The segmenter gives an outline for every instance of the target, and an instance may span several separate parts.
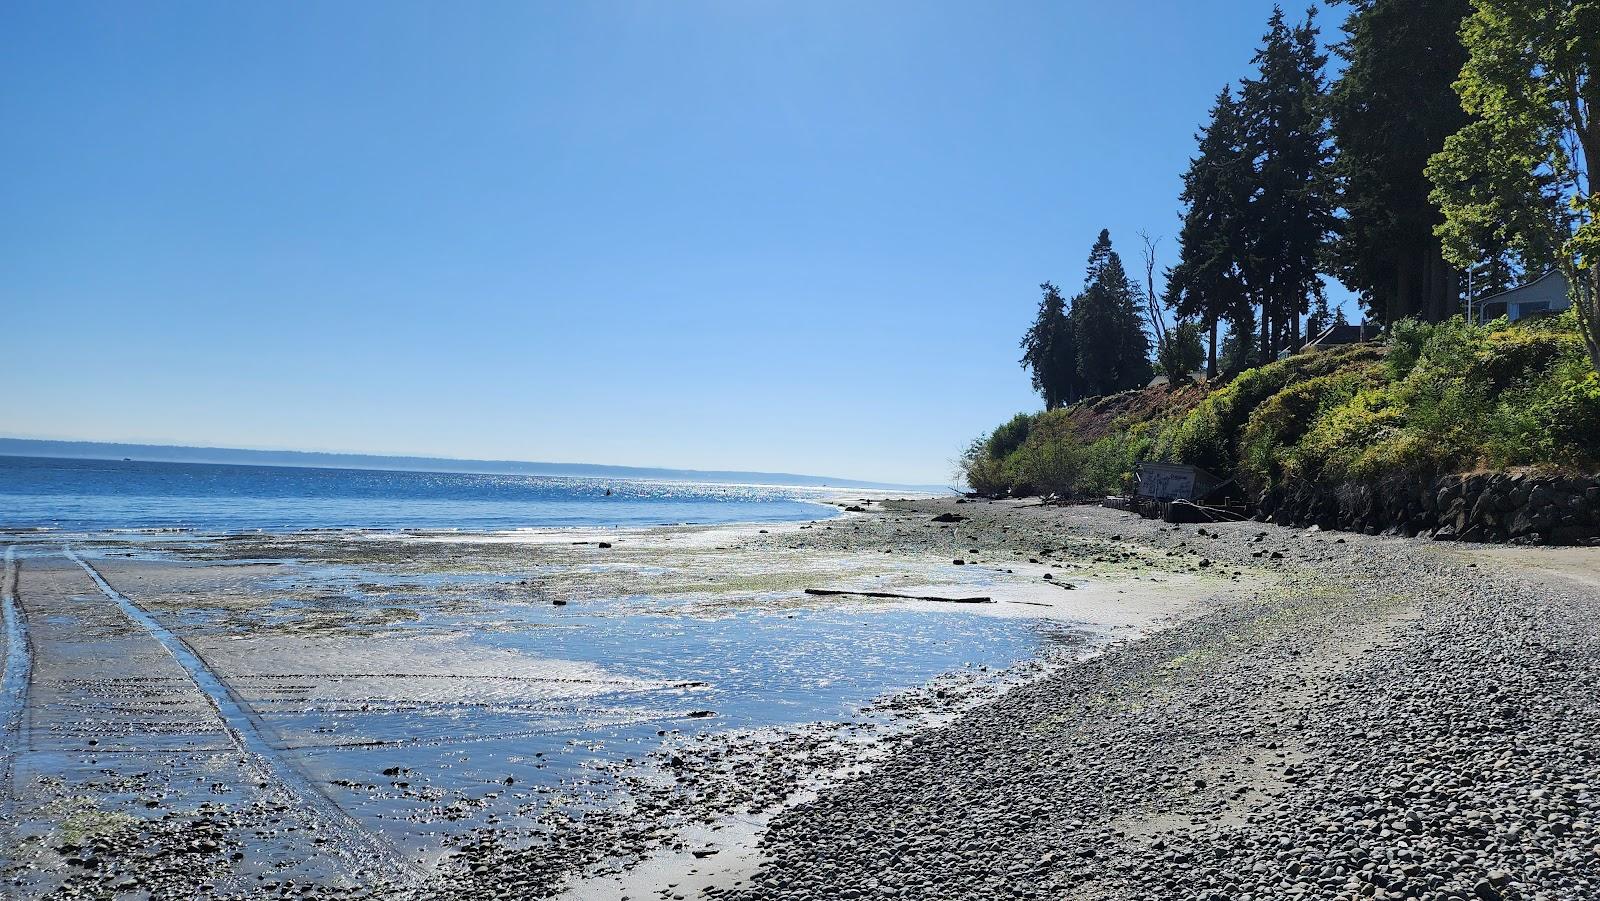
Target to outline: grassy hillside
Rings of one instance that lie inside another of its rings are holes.
[[[1017,416],[972,444],[960,462],[971,489],[989,495],[1096,496],[1129,491],[1133,465],[1144,460],[1190,463],[1238,480],[1250,497],[1298,481],[1337,483],[1401,474],[1430,475],[1525,466],[1583,472],[1600,472],[1600,380],[1588,361],[1572,312],[1561,316],[1512,326],[1503,319],[1477,327],[1458,319],[1435,325],[1401,322],[1387,342],[1302,354],[1245,372],[1222,386],[1153,387],[1095,399],[1055,411]]]

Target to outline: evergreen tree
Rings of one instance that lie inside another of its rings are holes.
[[[1447,137],[1465,125],[1468,119],[1452,86],[1468,56],[1458,36],[1462,21],[1471,11],[1469,0],[1339,0],[1352,7],[1343,27],[1347,37],[1333,48],[1347,65],[1330,90],[1329,109],[1338,155],[1334,164],[1341,190],[1342,234],[1333,249],[1334,267],[1342,283],[1359,294],[1374,318],[1390,323],[1409,316],[1436,322],[1456,312],[1460,286],[1458,273],[1446,262],[1434,229],[1444,218],[1428,197],[1430,187],[1423,172],[1429,156],[1441,150]]]
[[[1180,319],[1194,319],[1211,332],[1212,341],[1207,362],[1208,376],[1217,375],[1215,339],[1218,323],[1237,320],[1248,303],[1242,281],[1241,261],[1245,258],[1245,237],[1249,223],[1249,202],[1254,168],[1246,155],[1244,123],[1230,87],[1223,87],[1212,107],[1209,122],[1197,136],[1198,150],[1183,178],[1183,224],[1178,237],[1180,262],[1167,271],[1166,301]]]
[[[1237,373],[1257,364],[1253,342],[1253,330],[1247,321],[1242,328],[1230,328],[1222,339],[1219,362],[1224,373]]]
[[[1168,301],[1180,316],[1193,316],[1215,332],[1218,322],[1228,322],[1231,341],[1226,368],[1231,371],[1273,358],[1278,348],[1299,343],[1301,319],[1312,301],[1324,296],[1320,277],[1326,245],[1335,232],[1330,140],[1325,115],[1324,55],[1318,48],[1314,9],[1300,25],[1290,28],[1280,8],[1274,10],[1262,46],[1253,59],[1258,76],[1243,82],[1237,100],[1228,88],[1220,92],[1183,182],[1184,226],[1180,234],[1180,262],[1169,274]],[[1215,372],[1215,353],[1207,371]]]
[[[1324,113],[1325,82],[1322,73],[1327,57],[1318,49],[1314,7],[1301,24],[1290,29],[1280,8],[1273,11],[1262,47],[1254,57],[1259,76],[1243,81],[1240,104],[1248,136],[1247,153],[1255,165],[1247,250],[1241,262],[1246,288],[1261,309],[1263,359],[1272,359],[1278,349],[1299,336],[1300,316],[1307,311],[1309,299],[1323,295],[1319,273],[1325,245],[1335,230],[1330,173],[1331,149]]]
[[[1306,320],[1306,337],[1310,339],[1320,334],[1333,324],[1334,318],[1325,297],[1319,297],[1313,303]]]
[[[1102,230],[1091,251],[1083,292],[1074,299],[1069,317],[1077,353],[1077,375],[1085,396],[1098,396],[1142,386],[1148,382],[1151,375],[1149,339],[1144,329],[1140,306],[1141,289],[1129,277],[1118,254],[1113,248],[1108,230]]]
[[[1036,319],[1025,335],[1021,343],[1024,353],[1020,361],[1023,367],[1030,370],[1033,388],[1041,394],[1047,409],[1054,409],[1079,399],[1077,368],[1077,347],[1074,338],[1074,326],[1067,313],[1066,302],[1055,284],[1046,282],[1040,285],[1042,294]]]

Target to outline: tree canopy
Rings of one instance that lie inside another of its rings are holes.
[[[1033,387],[1043,398],[1046,409],[1054,409],[1064,404],[1074,402],[1082,396],[1081,385],[1077,375],[1077,347],[1072,323],[1067,314],[1067,303],[1054,283],[1046,282],[1039,285],[1042,293],[1036,318],[1022,340],[1023,355],[1020,364],[1030,371]]]
[[[1437,322],[1456,312],[1459,283],[1455,270],[1447,263],[1434,229],[1444,218],[1429,198],[1430,187],[1423,171],[1428,160],[1468,119],[1452,86],[1467,58],[1457,32],[1471,9],[1469,0],[1344,0],[1351,10],[1344,24],[1345,39],[1332,47],[1346,65],[1328,94],[1331,124],[1338,151],[1334,166],[1343,211],[1341,233],[1331,248],[1333,268],[1342,282],[1359,296],[1374,317],[1389,323],[1409,316]],[[1493,290],[1508,287],[1503,279],[1476,287]]]
[[[1481,257],[1486,246],[1506,246],[1531,269],[1551,260],[1566,275],[1590,359],[1600,369],[1600,198],[1595,197],[1591,166],[1600,155],[1600,85],[1595,71],[1600,62],[1600,0],[1473,0],[1475,9],[1460,32],[1468,57],[1454,86],[1471,121],[1449,137],[1426,169],[1445,220],[1436,229],[1448,258],[1465,267]]]
[[[1210,113],[1210,121],[1196,137],[1200,149],[1183,176],[1183,224],[1178,237],[1180,262],[1167,271],[1166,301],[1180,318],[1194,318],[1209,329],[1226,320],[1236,327],[1248,318],[1248,303],[1240,265],[1245,258],[1253,168],[1246,154],[1244,122],[1230,85],[1220,91]]]
[[[1333,274],[1358,295],[1371,316],[1391,325],[1406,319],[1440,322],[1461,311],[1463,271],[1471,272],[1476,294],[1508,288],[1516,278],[1559,266],[1570,285],[1585,344],[1600,370],[1600,208],[1589,168],[1600,153],[1600,86],[1593,74],[1600,57],[1600,0],[1333,0],[1348,9],[1341,40],[1331,46],[1344,65],[1331,87],[1314,7],[1294,25],[1275,7],[1252,61],[1254,73],[1218,91],[1182,180],[1179,255],[1156,302],[1153,243],[1146,239],[1146,285],[1134,284],[1103,230],[1091,251],[1084,288],[1070,300],[1046,282],[1036,320],[1023,340],[1023,362],[1048,409],[1143,384],[1152,370],[1148,314],[1162,370],[1184,369],[1205,330],[1211,333],[1209,373],[1216,374],[1218,326],[1228,326],[1221,357],[1230,374],[1271,360],[1346,316],[1328,303],[1322,277]],[[1159,304],[1177,317],[1168,331]]]
[[[1050,410],[1088,397],[1112,393],[1148,383],[1151,373],[1150,344],[1139,308],[1141,290],[1128,276],[1119,255],[1112,247],[1109,232],[1102,230],[1090,253],[1084,289],[1068,303],[1053,282],[1040,285],[1042,294],[1035,320],[1023,338],[1021,365],[1030,371],[1033,386]]]
[[[1191,316],[1208,326],[1225,321],[1231,326],[1234,367],[1269,358],[1281,347],[1293,345],[1300,335],[1301,318],[1323,293],[1320,275],[1324,267],[1325,245],[1336,228],[1329,134],[1324,113],[1326,55],[1320,51],[1314,9],[1293,28],[1276,8],[1253,61],[1258,74],[1242,82],[1236,95],[1231,85],[1221,90],[1197,139],[1198,151],[1186,171],[1180,200],[1184,207],[1179,263],[1169,271],[1167,299],[1179,316]],[[1252,333],[1258,323],[1261,330],[1258,346]]]
[[[1290,28],[1280,8],[1273,11],[1263,43],[1254,59],[1259,75],[1243,82],[1240,97],[1248,137],[1246,148],[1254,167],[1247,252],[1242,267],[1247,288],[1260,308],[1264,343],[1270,355],[1299,335],[1299,317],[1307,311],[1310,300],[1324,292],[1320,277],[1324,245],[1335,229],[1330,165],[1332,153],[1324,113],[1326,55],[1319,49],[1314,7],[1300,24]]]
[[[1104,395],[1146,384],[1151,377],[1150,344],[1139,308],[1141,290],[1129,277],[1119,255],[1113,248],[1108,230],[1102,230],[1091,250],[1084,289],[1074,300],[1070,316],[1077,349],[1077,372],[1086,396]]]

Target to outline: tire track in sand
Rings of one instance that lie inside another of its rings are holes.
[[[174,658],[214,708],[227,734],[263,782],[286,793],[294,802],[333,826],[339,826],[337,841],[341,855],[369,869],[368,876],[413,885],[425,879],[426,874],[377,835],[363,827],[265,739],[259,719],[186,641],[160,624],[150,613],[111,586],[99,571],[68,546],[63,546],[63,553],[87,573],[103,595],[118,605],[122,612],[154,638]]]
[[[12,778],[15,758],[23,751],[24,732],[22,727],[32,669],[32,659],[25,618],[17,597],[21,569],[15,560],[15,546],[8,546],[5,551],[3,576],[0,576],[0,617],[3,621],[5,640],[5,663],[0,675],[0,805],[8,805],[12,796]]]

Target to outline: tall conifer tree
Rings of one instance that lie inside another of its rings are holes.
[[[1272,14],[1262,48],[1256,54],[1257,77],[1243,81],[1241,106],[1248,136],[1247,152],[1254,161],[1255,182],[1251,205],[1252,228],[1242,268],[1247,289],[1261,309],[1262,342],[1269,357],[1300,334],[1300,316],[1307,311],[1310,300],[1324,293],[1319,276],[1325,244],[1335,230],[1330,173],[1331,148],[1324,113],[1325,80],[1322,73],[1327,57],[1318,48],[1315,8],[1309,9],[1303,22],[1291,29],[1279,8]]]
[[[1250,195],[1254,178],[1252,161],[1246,156],[1244,123],[1230,86],[1222,88],[1210,113],[1210,121],[1197,136],[1198,150],[1183,178],[1183,223],[1179,235],[1179,263],[1167,272],[1167,302],[1181,318],[1194,318],[1212,333],[1207,363],[1209,376],[1218,374],[1215,336],[1220,322],[1238,323],[1247,317],[1248,300],[1243,288],[1241,264],[1245,257]]]
[[[1022,366],[1030,371],[1033,387],[1041,396],[1048,410],[1079,400],[1082,394],[1077,373],[1077,347],[1074,335],[1074,325],[1067,315],[1066,301],[1053,283],[1046,282],[1040,285],[1042,294],[1036,319],[1022,340],[1023,356],[1020,361]]]
[[[1343,283],[1358,294],[1373,316],[1387,323],[1410,316],[1436,322],[1456,312],[1460,286],[1456,271],[1445,262],[1439,238],[1432,231],[1444,218],[1428,195],[1431,187],[1423,171],[1430,156],[1442,150],[1446,138],[1469,121],[1452,86],[1468,57],[1458,35],[1463,20],[1471,11],[1469,0],[1341,0],[1352,9],[1344,24],[1345,39],[1333,48],[1347,64],[1330,91],[1330,116],[1338,153],[1335,165],[1343,211],[1342,236],[1334,247],[1335,270]]]
[[[1102,230],[1091,250],[1083,292],[1074,299],[1069,317],[1077,349],[1077,373],[1086,396],[1104,395],[1145,385],[1151,377],[1150,346],[1139,307],[1140,287],[1130,279],[1118,253],[1113,248],[1108,230]]]

